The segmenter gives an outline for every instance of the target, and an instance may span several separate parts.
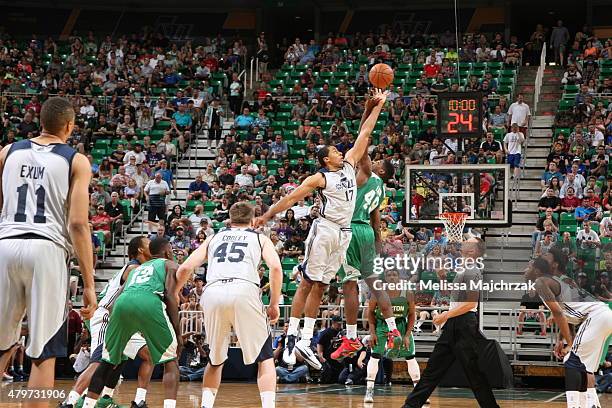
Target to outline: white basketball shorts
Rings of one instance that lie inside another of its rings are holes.
[[[608,337],[612,334],[612,310],[602,303],[602,307],[595,312],[589,314],[586,320],[579,327],[573,342],[571,351],[576,355],[585,366],[587,371],[591,373],[596,372],[599,365],[604,346]],[[565,360],[570,357],[570,353],[567,353]]]
[[[336,275],[341,265],[345,262],[347,250],[351,241],[352,233],[350,228],[343,228],[334,223],[322,218],[318,218],[314,220],[305,243],[306,247],[304,261],[302,264],[302,272],[305,278],[311,281],[329,284]]]

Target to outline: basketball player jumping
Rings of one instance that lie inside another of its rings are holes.
[[[282,280],[282,266],[274,245],[270,239],[252,229],[254,209],[249,203],[238,202],[231,206],[229,213],[231,226],[208,238],[181,266],[179,270],[185,276],[192,274],[195,269],[207,261],[207,284],[201,298],[201,305],[204,311],[204,323],[207,340],[210,346],[210,363],[206,369],[203,381],[202,408],[212,408],[220,385],[223,366],[228,357],[229,338],[233,327],[242,349],[244,363],[248,365],[258,362],[258,385],[263,408],[275,408],[276,374],[270,329],[261,299],[259,267],[262,257],[269,269],[270,293],[270,303],[266,311],[272,324],[278,320]]]
[[[366,109],[369,113],[353,146],[344,156],[333,146],[325,146],[316,153],[322,169],[315,174],[306,178],[298,188],[280,200],[262,216],[256,219],[255,226],[259,227],[264,225],[277,214],[288,209],[298,201],[303,199],[313,191],[317,191],[322,202],[320,216],[314,221],[306,241],[306,253],[301,268],[304,278],[300,283],[293,299],[286,346],[283,358],[288,364],[295,362],[294,348],[299,352],[307,363],[316,369],[321,369],[321,364],[310,344],[322,297],[327,287],[345,261],[347,249],[351,239],[350,223],[355,209],[357,183],[355,167],[367,150],[370,135],[386,100],[387,93],[377,90],[371,99],[366,102]],[[296,344],[301,315],[305,315],[301,341]]]
[[[527,280],[535,281],[536,291],[551,312],[555,322],[560,330],[560,337],[555,347],[555,354],[560,358],[564,358],[567,408],[592,407],[601,408],[594,384],[594,378],[593,374],[598,368],[603,348],[608,338],[612,333],[612,309],[589,293],[581,289],[572,281],[568,282],[568,278],[556,276],[551,273],[551,260],[546,255],[537,259],[526,269],[525,276]],[[579,325],[576,337],[572,336],[569,324]]]
[[[83,408],[94,408],[105,384],[120,372],[126,359],[124,355],[127,346],[132,340],[135,333],[140,333],[146,342],[153,364],[164,364],[163,384],[165,393],[164,408],[175,408],[179,376],[177,358],[182,342],[180,335],[178,313],[179,291],[183,288],[176,283],[184,278],[177,274],[178,265],[172,259],[173,253],[171,244],[164,238],[154,238],[150,244],[151,260],[142,264],[130,272],[125,284],[114,303],[104,341],[102,360],[92,379]]]
[[[343,336],[341,345],[331,355],[332,359],[341,359],[352,355],[362,347],[360,342],[357,338],[357,322],[359,311],[358,279],[364,279],[372,295],[377,301],[382,314],[385,318],[388,330],[386,343],[388,348],[393,348],[394,339],[400,337],[395,324],[395,318],[387,293],[376,289],[374,283],[379,277],[374,271],[374,260],[381,247],[380,230],[380,212],[379,207],[385,196],[384,182],[393,176],[394,169],[391,163],[385,160],[378,160],[373,165],[368,154],[364,154],[359,163],[356,179],[358,188],[355,208],[351,222],[352,237],[347,251],[346,262],[337,273],[342,280],[346,320],[346,336]]]
[[[108,323],[113,304],[121,292],[122,287],[130,272],[142,264],[151,260],[151,255],[149,249],[150,240],[143,236],[134,238],[129,242],[128,249],[129,262],[109,280],[107,284],[98,297],[98,308],[89,322],[89,330],[91,334],[91,352],[90,364],[80,375],[65,401],[58,408],[74,408],[81,407],[85,397],[81,396],[88,387],[95,372],[100,364],[105,336],[108,327]],[[127,344],[124,354],[130,359],[134,359],[137,355],[141,358],[142,362],[139,368],[138,379],[138,385],[135,398],[132,402],[131,408],[146,408],[145,402],[147,389],[154,367],[151,362],[150,355],[144,339],[139,333],[135,333]],[[113,377],[108,380],[102,392],[102,396],[97,406],[107,406],[115,403],[112,399],[114,391],[119,379],[120,371],[117,371]]]
[[[74,249],[84,283],[82,317],[89,319],[97,306],[93,275],[93,253],[88,222],[89,198],[88,190],[91,176],[91,166],[86,158],[65,144],[74,129],[75,113],[70,102],[63,98],[55,97],[44,102],[40,115],[42,131],[39,137],[14,143],[3,148],[0,154],[0,205],[2,209],[0,220],[0,319],[2,326],[0,333],[0,367],[6,367],[10,353],[5,353],[20,340],[21,322],[27,309],[29,336],[26,352],[33,362],[28,388],[51,388],[54,384],[55,358],[66,356],[67,335],[66,320],[69,275],[68,262]],[[46,406],[46,404],[32,404],[27,406]]]

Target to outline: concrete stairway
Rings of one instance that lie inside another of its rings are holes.
[[[563,71],[556,67],[546,67],[536,113],[532,112],[532,128],[528,143],[524,170],[521,178],[518,199],[512,206],[512,215],[513,225],[509,228],[490,228],[487,232],[487,255],[485,280],[491,279],[495,281],[523,282],[522,272],[530,260],[532,253],[531,235],[534,230],[538,215],[537,204],[542,194],[540,179],[544,171],[552,140],[552,129],[556,107],[561,96],[560,79]],[[537,67],[523,67],[518,77],[518,92],[524,93],[525,101],[533,107],[534,84]],[[514,307],[521,294],[517,292],[505,292],[501,291],[489,294],[484,298],[494,302],[496,307]]]

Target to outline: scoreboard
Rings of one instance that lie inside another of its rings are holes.
[[[459,93],[446,93],[438,94],[438,134],[442,139],[452,137],[470,137],[482,135],[482,94],[478,92],[463,92]]]

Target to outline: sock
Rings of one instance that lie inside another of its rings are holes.
[[[80,396],[86,397],[88,392],[88,388],[86,388]]]
[[[586,395],[586,404],[587,408],[601,408],[601,405],[595,388],[587,388]]]
[[[367,388],[371,390],[374,386],[375,381],[378,371],[379,364],[379,360],[378,358],[370,357],[370,358],[367,365]]]
[[[301,338],[304,340],[310,341],[312,339],[314,330],[314,326],[316,321],[316,318],[305,317],[304,320],[304,325]]]
[[[75,391],[71,390],[69,394],[67,399],[66,399],[65,403],[69,405],[73,405],[74,406],[80,397],[80,394]]]
[[[391,316],[393,317],[386,318],[385,321],[388,327],[389,331],[392,331],[397,329],[396,324],[395,317]]]
[[[176,400],[172,399],[165,399],[164,402],[163,408],[176,408]]]
[[[351,325],[347,324],[346,326],[347,332],[346,337],[352,340],[358,339],[357,338],[357,324],[353,324]]]
[[[202,408],[212,408],[214,404],[216,396],[217,390],[218,389],[204,388],[202,390],[202,402],[201,404]]]
[[[19,365],[19,370],[22,371],[23,371],[23,365]]]
[[[114,389],[110,388],[109,388],[105,386],[101,394],[99,395],[103,396],[107,396],[112,398],[114,393]]]
[[[567,408],[580,408],[580,392],[578,391],[566,391]]]
[[[275,392],[273,391],[265,391],[260,393],[261,400],[262,404],[262,408],[275,408]]]
[[[287,333],[289,335],[293,335],[297,336],[300,324],[300,318],[292,317],[290,317],[289,322],[289,327]]]
[[[146,397],[147,389],[137,388],[135,397],[134,401],[137,405],[138,404],[142,401],[145,401]]]
[[[86,396],[83,406],[83,408],[95,408],[96,402],[98,402],[94,399],[87,397]]]
[[[420,379],[420,368],[416,359],[417,358],[413,358],[411,359],[406,361],[409,375],[414,383],[416,384]]]
[[[587,397],[586,392],[579,392],[579,408],[586,407],[586,405]]]

